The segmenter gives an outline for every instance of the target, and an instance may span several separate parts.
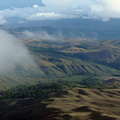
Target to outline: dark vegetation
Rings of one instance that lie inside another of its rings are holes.
[[[49,95],[54,92],[58,92],[66,89],[71,89],[75,87],[83,88],[100,89],[104,89],[108,88],[115,89],[120,88],[118,87],[114,84],[114,81],[116,81],[116,79],[112,79],[106,83],[97,78],[90,76],[86,77],[81,79],[79,78],[77,81],[77,77],[75,81],[73,80],[71,80],[71,81],[64,78],[63,79],[59,79],[55,82],[51,82],[45,83],[46,82],[41,82],[38,84],[30,86],[24,85],[18,86],[5,91],[1,91],[0,93],[0,97],[1,101],[3,99],[18,99],[23,98],[21,99],[26,98],[36,98],[47,97]],[[110,83],[111,81],[111,85]]]
[[[30,86],[18,86],[14,88],[10,89],[6,91],[2,91],[0,92],[1,96],[0,98],[3,99],[8,99],[23,98],[34,98],[45,97],[50,94],[50,93],[59,91],[64,89],[69,86],[69,87],[72,86],[68,83],[41,83],[36,85]]]
[[[2,91],[0,93],[1,96],[0,97],[2,99],[8,99],[23,98],[34,98],[45,97],[51,93],[55,92],[60,91],[66,88],[71,88],[75,86],[75,84],[71,83],[64,83],[60,82],[58,83],[41,83],[36,85],[30,86],[18,86],[14,88],[8,89],[10,90]]]

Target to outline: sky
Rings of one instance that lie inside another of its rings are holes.
[[[6,1],[0,0],[0,25],[8,25],[12,23],[23,24],[30,22],[36,22],[46,20],[51,20],[70,19],[74,19],[78,18],[85,19],[91,19],[100,20],[106,22],[110,20],[111,18],[115,18],[119,19],[120,17],[120,9],[119,4],[120,6],[120,0],[41,0],[19,0],[21,1],[13,0],[4,0]]]

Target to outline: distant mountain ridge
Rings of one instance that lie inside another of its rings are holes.
[[[100,21],[102,20],[86,19],[79,18],[69,19],[51,20],[32,21],[30,21],[26,22],[28,23],[19,24],[15,22],[19,20],[17,18],[13,18],[9,21],[11,21],[11,24],[6,24],[6,25],[14,27],[21,27],[25,29],[27,28],[25,27],[32,28],[31,25],[35,25],[32,27],[41,27],[39,28],[46,26],[50,27],[51,29],[53,28],[57,30],[61,30],[63,35],[64,36],[68,38],[86,38],[90,39],[107,40],[120,40],[120,20],[118,19],[110,19],[110,20],[106,22]],[[45,28],[44,29],[45,31]]]
[[[64,27],[66,28],[54,27],[45,26],[39,27],[40,26],[36,27],[24,27],[10,28],[6,30],[8,30],[12,33],[15,33],[15,31],[19,33],[15,35],[19,36],[17,35],[21,34],[21,32],[25,31],[29,31],[34,33],[39,32],[45,32],[50,35],[53,36],[55,36],[57,38],[81,38],[86,39],[101,40],[120,40],[120,28],[119,30],[116,26],[116,31],[114,28],[102,29],[94,28],[93,26],[92,30],[90,27],[84,27],[74,28]],[[5,27],[0,27],[3,29],[5,29]],[[7,26],[6,28],[8,28]]]

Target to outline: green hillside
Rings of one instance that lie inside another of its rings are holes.
[[[41,40],[41,42],[39,43],[37,42],[36,44],[33,40],[29,45],[29,41],[28,40],[26,44],[27,44],[29,49],[36,60],[37,63],[42,70],[46,75],[58,76],[71,75],[86,75],[90,74],[97,75],[103,75],[101,76],[108,75],[118,76],[120,73],[118,63],[119,65],[120,55],[120,49],[118,45],[119,43],[115,45],[115,41],[106,41],[105,42],[99,41],[85,40],[77,39],[71,40],[72,39],[69,40],[56,40],[55,42],[53,41],[45,40]],[[120,42],[118,41],[116,41],[116,42]],[[49,41],[48,43],[46,42]]]
[[[29,51],[35,62],[35,66],[33,66],[30,68],[26,68],[26,66],[23,67],[19,66],[11,73],[3,74],[5,75],[0,75],[0,89],[7,89],[13,87],[17,85],[31,85],[36,84],[41,81],[49,81],[50,79],[55,80],[59,78],[67,77],[72,76],[78,76],[76,75],[83,76],[98,76],[99,78],[104,77],[119,77],[120,75],[120,42],[116,40],[99,41],[95,40],[79,39],[58,39],[54,40],[44,39],[26,39],[28,38],[20,40],[22,41],[20,42],[27,47]]]

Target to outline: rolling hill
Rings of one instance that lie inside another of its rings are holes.
[[[119,75],[119,69],[120,71],[118,64],[119,64],[120,54],[119,41],[107,41],[103,42],[101,41],[87,40],[75,39],[72,39],[68,40],[60,40],[52,41],[46,40],[46,43],[45,40],[43,40],[39,43],[37,42],[36,44],[34,41],[29,43],[26,43],[28,46],[30,50],[36,59],[36,60],[40,67],[46,75],[55,75],[59,76],[66,75],[83,75],[87,74],[100,75]],[[116,42],[118,42],[117,46],[113,44]]]
[[[19,41],[29,50],[30,54],[34,60],[35,64],[32,68],[29,68],[18,66],[16,68],[13,72],[0,75],[0,90],[4,90],[0,92],[0,120],[39,120],[37,119],[44,120],[89,120],[87,119],[96,120],[119,120],[120,118],[119,108],[120,98],[120,63],[120,44],[119,40],[109,40],[103,41],[83,39],[56,39],[38,38],[34,39],[30,38],[23,38]]]
[[[32,119],[39,120],[37,119],[46,120],[89,120],[87,119],[93,120],[97,120],[95,119],[102,120],[118,120],[120,119],[120,115],[119,111],[120,111],[119,105],[120,101],[120,90],[118,89],[111,90],[109,89],[101,90],[93,89],[73,88],[75,89],[60,91],[61,92],[51,94],[48,99],[39,99],[33,100],[35,99],[13,100],[1,102],[0,101],[1,109],[1,120],[29,120],[34,120]]]
[[[77,75],[80,76],[87,76],[91,75],[94,76],[98,76],[99,78],[104,77],[119,77],[120,75],[120,65],[119,67],[120,61],[119,63],[120,57],[120,44],[119,40],[112,40],[100,41],[96,40],[80,39],[53,39],[55,40],[39,38],[33,39],[23,38],[23,39],[19,41],[25,46],[27,47],[30,52],[31,55],[34,60],[37,67],[29,68],[29,69],[24,66],[24,68],[19,66],[18,66],[12,74],[10,73],[2,75],[1,74],[0,81],[0,89],[7,89],[13,87],[17,85],[31,85],[36,84],[41,81],[43,81],[44,78],[49,80],[50,78],[54,79],[59,78]]]

